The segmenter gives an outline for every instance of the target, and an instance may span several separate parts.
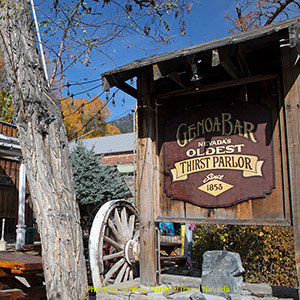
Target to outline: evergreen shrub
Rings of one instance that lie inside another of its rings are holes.
[[[99,208],[107,201],[119,199],[127,199],[131,194],[122,176],[115,167],[107,165],[102,165],[99,161],[101,158],[95,156],[94,150],[89,150],[82,145],[82,143],[78,143],[73,149],[70,154],[71,158],[76,194],[76,198],[79,204],[83,228],[88,230]]]

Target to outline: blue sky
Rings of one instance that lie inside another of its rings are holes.
[[[172,42],[168,45],[161,47],[161,45],[153,44],[149,39],[138,36],[128,36],[127,40],[120,38],[114,42],[107,51],[112,59],[108,59],[102,56],[93,55],[91,58],[91,64],[88,68],[80,64],[75,65],[70,71],[66,73],[70,83],[79,82],[84,82],[84,78],[91,80],[100,78],[100,74],[130,62],[134,60],[143,58],[148,56],[178,49],[194,45],[221,38],[229,35],[230,24],[224,18],[224,14],[234,14],[236,0],[202,0],[200,4],[195,5],[185,19],[186,23],[186,37],[181,37],[179,33],[174,31],[177,27],[173,18],[167,21],[171,28],[171,35],[175,36]],[[126,114],[131,110],[135,110],[135,100],[121,91],[116,94],[115,106],[110,103],[108,104],[111,114],[110,121]],[[75,94],[100,84],[97,82],[90,85],[74,86],[70,87],[69,92]],[[83,94],[74,98],[82,96],[86,98],[98,95],[103,91],[100,86],[87,95]],[[153,49],[148,51],[140,50],[135,47],[128,45],[132,38],[135,45],[142,48]],[[39,21],[42,17],[38,15]],[[100,97],[104,100],[105,96]],[[64,94],[66,96],[66,89]]]

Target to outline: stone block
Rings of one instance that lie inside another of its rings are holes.
[[[239,294],[230,294],[227,296],[227,300],[242,300],[241,295]]]
[[[206,251],[203,256],[202,273],[202,281],[201,285],[203,293],[216,295],[226,297],[230,294],[241,294],[243,280],[242,275],[245,271],[242,265],[241,259],[239,254],[232,252],[220,250]]]

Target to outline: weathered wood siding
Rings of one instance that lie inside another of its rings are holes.
[[[0,219],[5,218],[6,220],[5,233],[5,237],[14,239],[16,230],[18,207],[18,196],[19,174],[19,169],[20,165],[19,161],[12,159],[0,157]],[[17,137],[17,128],[11,124],[0,122],[0,134],[2,134],[11,137]]]
[[[8,123],[2,122],[0,120],[0,133],[7,136],[12,137],[17,137],[17,130],[16,126],[13,125]]]

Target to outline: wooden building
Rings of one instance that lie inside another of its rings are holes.
[[[299,138],[300,132],[300,80],[299,75],[300,17],[289,20],[237,35],[136,61],[103,74],[103,88],[107,90],[113,87],[118,87],[138,100],[137,119],[138,125],[137,166],[137,202],[140,213],[141,249],[140,259],[141,283],[151,285],[159,282],[159,240],[157,236],[157,221],[245,224],[294,225],[297,271],[300,276],[300,166],[299,162],[300,152]],[[131,79],[136,79],[136,86],[130,85]]]
[[[19,183],[19,178],[20,160],[22,156],[20,147],[17,136],[17,129],[14,125],[0,121],[0,219],[6,218],[5,238],[9,240],[14,240],[16,236],[16,227],[18,219],[18,205]]]

